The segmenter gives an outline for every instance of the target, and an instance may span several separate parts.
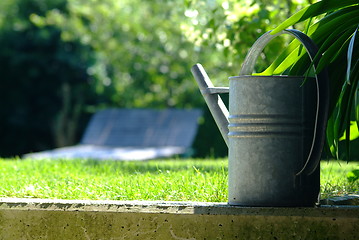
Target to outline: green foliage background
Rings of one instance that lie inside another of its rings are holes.
[[[29,16],[35,13],[43,16],[50,9],[54,8],[65,11],[66,6],[64,1],[29,1],[1,1],[0,6],[0,61],[1,83],[0,94],[2,99],[0,103],[0,151],[2,156],[9,156],[35,150],[50,148],[56,146],[62,146],[69,142],[73,142],[77,139],[76,131],[80,122],[83,105],[90,101],[91,90],[86,87],[89,80],[87,68],[93,60],[92,53],[90,46],[86,46],[75,40],[64,42],[61,37],[61,29],[55,26],[47,26],[39,27],[31,23]]]
[[[278,1],[258,0],[254,1],[234,0],[178,0],[170,1],[156,0],[150,1],[128,0],[4,0],[0,2],[0,92],[2,99],[0,103],[0,156],[10,156],[73,144],[78,142],[90,115],[99,109],[108,107],[145,108],[203,108],[204,115],[200,122],[200,128],[194,145],[196,156],[226,156],[227,149],[207,109],[190,71],[192,65],[199,62],[205,67],[216,86],[228,86],[227,77],[238,74],[241,64],[249,48],[260,35],[276,26],[300,8],[310,2],[296,0]],[[277,55],[277,50],[281,49],[289,42],[284,38],[278,38],[262,57],[258,64],[258,70],[263,70]]]

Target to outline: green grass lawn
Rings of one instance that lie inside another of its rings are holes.
[[[181,201],[222,202],[227,202],[227,173],[228,167],[226,159],[208,160],[195,159],[157,160],[142,162],[127,162],[80,160],[34,160],[0,159],[0,197],[67,199],[116,200],[148,200]],[[338,161],[323,162],[321,165],[321,174],[322,196],[340,195],[347,193],[358,192],[359,180],[350,183],[347,178],[348,172],[359,168],[359,163],[349,163]]]
[[[348,163],[344,161],[339,161],[334,160],[330,161],[321,161],[321,198],[327,198],[331,196],[336,196],[351,193],[359,194],[359,162],[352,162]],[[354,177],[352,171],[355,171],[355,175]]]

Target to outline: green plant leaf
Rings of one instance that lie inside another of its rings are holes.
[[[327,143],[329,147],[330,153],[331,151],[332,156],[337,156],[337,153],[338,151],[334,137],[334,118],[332,115],[328,120],[327,124],[326,135]]]
[[[359,179],[359,169],[355,169],[347,173],[347,180],[351,183],[352,183]]]
[[[357,91],[358,93],[359,81],[359,72],[358,74],[359,68],[359,60],[357,60],[357,61],[353,67],[350,76],[349,82],[351,82],[351,90],[348,103],[346,104],[348,105],[347,110],[347,118],[349,122],[347,125],[347,130],[349,129],[349,125],[351,125],[351,122],[350,122],[352,114],[352,110],[355,114],[355,110],[357,106],[355,100],[355,96]],[[352,131],[350,131],[349,136],[346,138],[348,139],[351,141],[350,133],[351,135],[352,133]],[[357,126],[356,121],[353,121],[353,122],[356,127],[357,130],[358,128],[358,124]]]
[[[359,128],[359,60],[357,60],[354,66],[354,70],[352,70],[352,72],[351,76],[354,80],[355,82],[353,83],[354,87],[354,94],[353,92],[354,98],[354,110],[353,108],[356,123],[358,128]]]
[[[339,158],[339,151],[338,147],[339,139],[339,122],[334,120],[333,129],[333,146],[335,146],[335,155],[338,160]]]
[[[352,31],[352,29],[342,34],[340,38],[336,38],[336,41],[333,43],[320,48],[317,55],[315,56],[314,61],[315,62],[319,61],[316,70],[317,73],[320,72],[327,66],[337,58],[342,51],[337,50],[344,48],[348,43],[350,35]],[[269,68],[265,70],[262,74],[279,74],[283,72],[291,66],[302,58],[306,52],[301,50],[299,45],[296,48],[289,53],[286,51],[275,60]],[[301,70],[296,70],[297,73],[300,72],[304,73],[308,67],[308,64],[301,63]],[[329,39],[333,40],[336,36],[333,36]],[[309,67],[312,67],[313,63],[310,63]],[[309,58],[307,61],[310,62]],[[327,49],[324,48],[327,47]]]
[[[359,21],[359,6],[355,6],[344,9],[342,9],[325,17],[310,27],[308,31],[310,35],[314,42],[318,44],[320,47],[317,54],[314,59],[314,62],[316,62],[321,58],[320,66],[317,67],[316,71],[321,72],[324,67],[335,60],[334,56],[338,57],[339,55],[340,41],[346,42],[343,35],[343,31],[349,38],[353,31]],[[295,68],[299,68],[300,72],[305,72],[306,68],[311,68],[313,64],[312,62],[311,65],[303,64],[301,70],[299,65]],[[332,46],[331,53],[326,51],[333,43],[333,41],[335,46]],[[338,36],[341,36],[341,38],[338,42]],[[325,53],[324,57],[321,56]]]
[[[336,113],[332,116],[334,117],[333,132],[333,136],[334,142],[338,143],[339,141],[340,136],[341,132],[341,123],[343,123],[343,119],[345,115],[343,113],[343,108],[341,108],[341,104],[342,100],[347,88],[347,84],[346,83],[343,87],[341,93],[340,91],[340,95],[336,108]]]
[[[339,127],[335,130],[338,132],[334,134],[338,137],[336,138],[339,139],[339,134],[344,131],[343,127],[346,115],[347,105],[341,103],[347,103],[349,100],[350,86],[349,86],[346,81],[343,85],[337,104],[338,111],[335,118],[335,125],[337,125]]]
[[[288,27],[312,17],[313,17],[339,9],[345,7],[358,4],[358,0],[342,0],[340,1],[336,0],[323,0],[318,2],[308,6],[308,7],[304,8],[293,15],[285,21],[272,31],[272,34],[275,34],[287,28]]]
[[[319,44],[320,48],[314,62],[316,62],[323,53],[330,45],[331,41],[338,40],[338,35],[341,36],[340,32],[344,31],[348,28],[351,28],[351,33],[347,33],[348,37],[352,33],[352,29],[356,27],[359,20],[359,6],[355,6],[344,9],[342,9],[332,14],[327,16],[316,23],[309,27],[308,33],[315,43]],[[303,52],[297,49],[300,44],[297,40],[293,40],[288,46],[273,62],[267,69],[259,75],[265,75],[280,74],[300,59],[304,54],[297,54]],[[336,53],[339,51],[335,51],[335,47],[337,47],[339,43],[338,41],[331,51]],[[307,69],[300,69],[300,71],[295,71],[304,73]],[[321,64],[328,63],[325,57]],[[321,69],[316,72],[320,72],[323,68],[321,65]],[[327,59],[329,59],[331,55],[327,55]],[[343,37],[340,38],[344,43]],[[321,43],[326,42],[324,46]],[[302,65],[308,67],[308,64]],[[330,59],[332,60],[328,62],[331,62],[335,59]],[[336,33],[337,35],[333,34]]]
[[[350,141],[357,139],[359,136],[359,132],[358,127],[356,123],[356,121],[350,121],[349,130],[350,134],[349,132],[350,137],[348,138],[347,131],[347,129],[339,140],[342,141],[347,139],[351,140]]]
[[[357,126],[356,121],[350,121],[352,107],[354,100],[355,91],[357,90],[357,86],[359,79],[357,78],[353,78],[352,84],[349,84],[350,81],[344,81],[344,84],[345,90],[342,90],[338,103],[338,110],[335,121],[339,121],[339,127],[337,130],[341,132],[343,127],[345,130],[343,136],[338,140],[345,140],[345,150],[348,162],[350,159],[350,141],[358,137],[358,130]],[[359,64],[355,64],[353,70],[357,70]]]
[[[289,72],[290,75],[299,76],[309,73],[309,71],[307,71],[313,69],[311,68],[313,63],[310,60],[308,55],[306,54],[305,54],[293,64]]]
[[[341,90],[340,95],[338,99],[336,107],[336,111],[333,113],[334,121],[333,132],[334,137],[334,142],[338,144],[340,137],[339,137],[344,131],[343,126],[346,126],[348,122],[347,121],[347,114],[348,105],[346,104],[341,104],[344,103],[349,103],[350,86],[345,80]]]
[[[346,69],[342,67],[334,70],[334,67],[343,62],[345,62],[345,60],[343,56],[342,56],[338,58],[338,59],[328,66],[328,70],[330,79],[330,97],[331,95],[330,103],[329,114],[333,114],[334,113],[338,103],[342,88],[344,80],[344,77]]]
[[[311,36],[312,39],[314,37],[316,41],[321,37],[325,36],[337,29],[332,27],[339,26],[340,26],[340,29],[344,30],[345,26],[349,23],[350,26],[353,22],[355,26],[356,25],[359,12],[359,5],[354,5],[356,6],[352,6],[337,10],[332,13],[329,14],[322,18],[318,21],[311,25],[309,29],[307,34]]]
[[[352,59],[354,44],[356,36],[357,30],[358,32],[358,26],[355,30],[354,34],[353,34],[349,43],[347,54],[347,67],[346,80],[350,85],[350,75],[351,69]]]
[[[317,30],[318,30],[320,35],[325,36],[320,39],[315,35],[319,35],[317,34],[313,34],[314,30],[312,29],[311,28],[311,33],[315,36],[311,36],[311,37],[316,39],[315,40],[320,47],[318,51],[319,53],[323,53],[332,43],[336,41],[335,40],[349,29],[352,29],[356,27],[359,21],[359,7],[358,10],[349,15],[346,15],[344,19],[339,19],[339,21],[330,21],[325,24],[331,24],[326,28],[329,29],[334,29],[334,32],[333,30],[327,31],[322,31],[319,27],[319,31],[317,27],[311,27]]]
[[[325,17],[311,26],[308,33],[314,42],[319,45],[326,40],[328,35],[329,35],[336,29],[340,29],[345,30],[343,26],[350,26],[354,25],[356,27],[358,23],[359,13],[359,5],[357,6],[341,10]]]
[[[350,117],[347,116],[346,119],[346,130],[345,137],[346,135],[345,144],[345,152],[347,157],[347,161],[350,161],[350,136],[351,132],[350,125]]]
[[[317,68],[317,71],[320,72],[323,68],[327,66],[331,63],[335,61],[340,54],[343,53],[343,49],[349,44],[350,38],[350,33],[349,31],[349,35],[348,32],[346,34],[342,34],[325,52],[321,52],[321,54],[323,54],[319,61]]]
[[[266,70],[259,74],[260,75],[266,75],[279,74],[278,71],[275,71],[281,63],[283,63],[289,60],[288,57],[294,50],[295,52],[300,44],[300,42],[296,39],[292,41],[285,50],[281,52],[281,53]],[[295,59],[291,59],[292,61],[293,64],[295,60]],[[285,63],[290,66],[292,64],[290,63]]]
[[[319,60],[321,65],[317,64],[316,73],[319,73],[339,56],[338,52],[338,48],[341,49],[343,44],[342,45],[341,41],[345,42],[345,36],[350,37],[352,30],[344,31],[344,33],[342,28],[337,28],[333,33],[329,35],[325,41],[321,44],[317,54],[314,58],[313,62],[307,63],[310,60],[302,61],[297,60],[297,61],[292,68],[291,73],[298,75],[303,74],[307,69],[311,69],[314,63],[318,63]],[[342,39],[338,39],[338,36],[341,36]],[[344,30],[346,28],[343,26]]]
[[[307,51],[302,51],[300,45],[289,54],[287,56],[276,68],[273,72],[273,74],[279,74],[283,72],[291,66],[300,58],[307,53],[305,52]]]

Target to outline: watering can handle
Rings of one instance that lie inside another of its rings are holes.
[[[307,159],[303,167],[296,175],[305,174],[310,175],[315,171],[320,161],[321,153],[324,144],[326,125],[328,115],[329,99],[329,84],[327,71],[326,69],[321,72],[315,74],[316,83],[317,99],[316,113],[313,139]],[[313,63],[314,71],[317,68],[318,61],[314,62],[314,58],[317,52],[317,47],[311,39],[306,34],[294,29],[288,29],[272,35],[268,32],[262,35],[253,45],[249,51],[245,59],[240,72],[240,75],[251,75],[254,69],[255,62],[265,46],[274,38],[282,34],[290,34],[300,41],[307,51],[310,59]]]
[[[227,108],[219,95],[221,93],[229,93],[229,87],[214,87],[212,83],[205,70],[201,64],[195,64],[191,69],[192,73],[196,80],[200,89],[201,93],[204,98],[211,113],[218,127],[227,146],[229,146],[228,139],[228,127],[229,121],[228,119],[229,113]]]

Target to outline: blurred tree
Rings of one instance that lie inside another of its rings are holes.
[[[237,0],[185,0],[186,6],[186,10],[185,15],[192,20],[185,28],[187,31],[187,36],[194,42],[199,45],[211,45],[223,51],[225,56],[225,62],[230,68],[232,74],[238,75],[243,60],[250,48],[257,38],[266,32],[272,29],[302,7],[306,2],[302,0],[288,0],[284,1],[278,0],[251,0],[247,1]],[[256,67],[258,71],[264,70],[279,53],[288,42],[288,37],[285,36],[271,41],[270,45],[266,48],[261,56]]]
[[[114,0],[99,1],[69,0],[68,7],[70,12],[69,16],[56,10],[49,11],[45,17],[37,16],[32,19],[36,25],[59,26],[62,30],[62,40],[67,41],[75,39],[94,48],[96,52],[97,62],[88,71],[95,80],[96,90],[99,95],[108,97],[110,101],[104,102],[102,107],[110,106],[123,107],[140,107],[163,108],[167,107],[190,108],[195,107],[204,108],[206,117],[201,120],[201,127],[195,145],[197,156],[209,155],[211,148],[216,156],[223,156],[227,154],[227,149],[206,107],[196,84],[190,72],[191,65],[199,61],[209,68],[211,73],[217,72],[215,82],[223,83],[227,78],[226,64],[223,65],[224,56],[222,51],[212,46],[204,46],[196,45],[184,35],[186,22],[191,20],[184,15],[184,6],[182,1],[158,1],[145,2],[137,0],[119,2]],[[208,138],[208,134],[213,136]]]
[[[222,53],[203,52],[184,37],[181,27],[182,23],[187,20],[183,14],[183,3],[179,1],[158,1],[145,2],[137,0],[127,1],[103,0],[69,0],[68,5],[71,13],[69,17],[65,14],[55,10],[48,12],[46,18],[38,17],[35,22],[39,25],[43,24],[60,26],[63,31],[63,40],[79,39],[84,44],[88,44],[96,50],[98,62],[89,71],[97,80],[97,93],[110,95],[114,104],[121,107],[191,107],[199,104],[200,99],[197,95],[195,83],[192,79],[189,69],[198,59],[206,57],[213,59]]]
[[[76,139],[83,124],[79,124],[80,118],[85,112],[90,113],[104,107],[142,107],[163,108],[168,107],[189,108],[196,107],[203,108],[205,112],[195,146],[198,156],[212,155],[223,156],[227,154],[227,149],[215,124],[206,107],[196,84],[190,72],[191,66],[197,62],[202,62],[216,86],[225,86],[229,76],[238,74],[241,62],[253,42],[265,31],[284,18],[300,4],[296,1],[277,1],[260,0],[256,1],[224,0],[145,1],[135,0],[3,0],[0,4],[0,50],[2,97],[6,100],[1,103],[1,130],[0,155],[6,155],[72,144]],[[259,67],[267,65],[265,54]],[[283,40],[278,39],[280,47],[284,44]],[[269,23],[269,16],[276,20]]]
[[[89,78],[87,71],[91,57],[91,49],[82,45],[77,41],[62,42],[61,37],[61,30],[55,26],[35,26],[29,19],[34,14],[43,15],[50,9],[64,10],[65,1],[42,1],[18,0],[1,2],[2,6],[0,14],[0,69],[1,75],[0,80],[1,84],[0,93],[2,100],[0,104],[0,156],[7,156],[19,155],[23,153],[72,144],[77,140],[78,126],[80,119],[80,114],[83,110],[83,106],[91,92],[88,87]]]

